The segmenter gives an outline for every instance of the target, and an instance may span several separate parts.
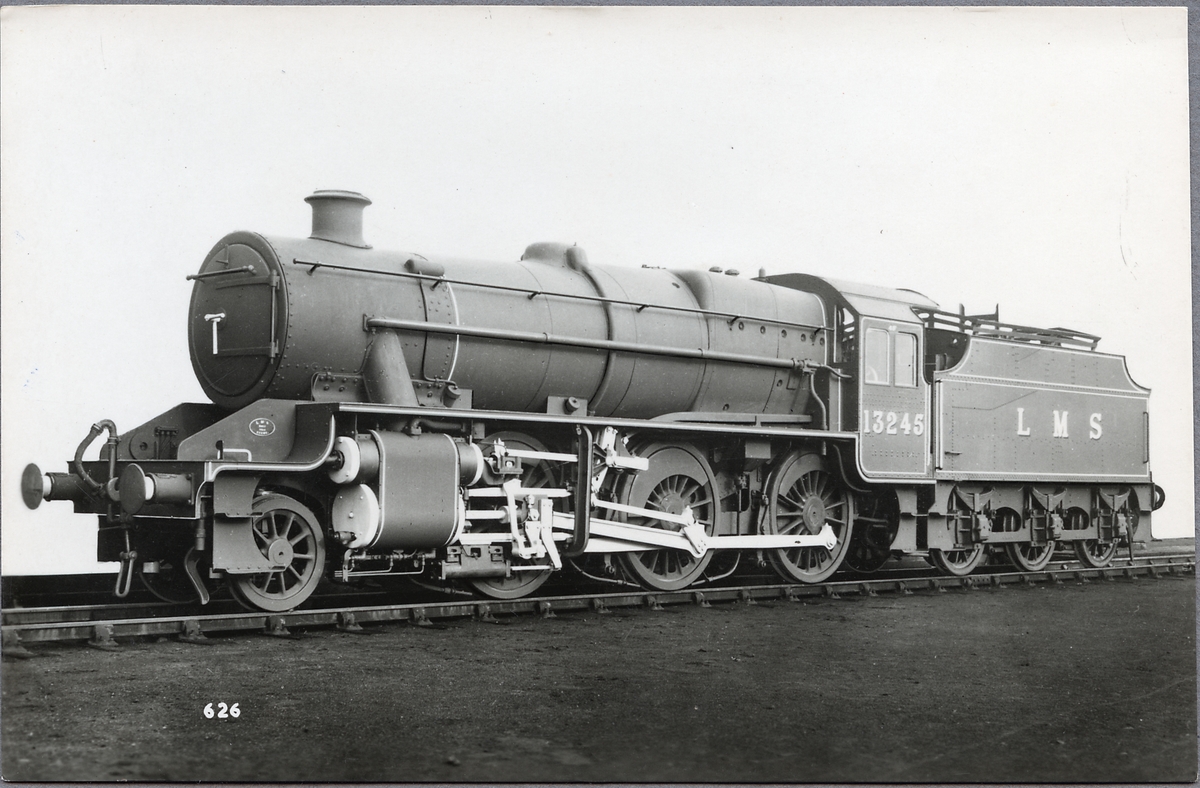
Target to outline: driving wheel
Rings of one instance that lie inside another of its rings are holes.
[[[648,469],[622,479],[616,497],[618,503],[678,515],[690,507],[694,520],[703,527],[706,534],[713,535],[717,506],[715,477],[709,465],[699,450],[685,445],[650,445],[638,453],[649,461]],[[701,576],[713,557],[712,550],[699,558],[684,550],[665,548],[620,554],[618,560],[625,572],[645,587],[654,590],[670,591],[685,588]],[[676,531],[681,529],[680,525],[647,517],[624,515],[629,524]]]
[[[781,461],[768,486],[767,494],[768,506],[767,533],[791,535],[816,535],[828,524],[837,539],[834,548],[816,547],[784,548],[765,551],[769,561],[778,574],[787,580],[808,583],[820,582],[831,576],[841,565],[847,554],[851,540],[854,515],[854,500],[829,471],[820,455],[795,452]]]

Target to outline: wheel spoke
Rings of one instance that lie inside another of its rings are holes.
[[[817,473],[819,474],[814,474],[814,485],[818,495],[823,499],[827,499],[827,494],[829,486],[829,478],[824,474]]]
[[[785,521],[781,521],[783,524],[777,526],[777,532],[784,535],[790,535],[795,533],[803,523],[803,518],[790,518]]]
[[[289,512],[282,529],[278,535],[282,538],[286,538],[291,533],[293,528],[296,524],[296,517],[293,513]]]
[[[804,505],[802,500],[793,498],[788,495],[782,495],[778,497],[778,502],[787,504],[792,507],[794,511],[801,511]]]

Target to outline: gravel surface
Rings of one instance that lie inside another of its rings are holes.
[[[164,641],[126,644],[116,653],[77,646],[36,646],[34,659],[3,663],[2,767],[5,780],[385,781],[1016,782],[1190,782],[1196,778],[1195,578],[1147,579],[769,604],[563,614],[556,618],[515,617],[492,624],[465,620],[428,628],[388,624],[364,636],[319,629],[292,640],[249,635],[213,638],[209,647]],[[209,703],[238,703],[239,718],[206,719],[202,710]]]

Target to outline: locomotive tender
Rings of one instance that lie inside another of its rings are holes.
[[[549,243],[532,244],[517,263],[484,263],[374,250],[362,240],[364,196],[341,190],[312,194],[313,231],[305,240],[236,232],[218,242],[195,275],[189,318],[191,364],[211,404],[181,404],[126,433],[107,420],[93,425],[64,474],[26,467],[21,492],[32,509],[45,500],[71,500],[77,512],[99,515],[98,559],[121,562],[116,593],[126,594],[135,575],[163,599],[205,601],[220,580],[248,607],[281,612],[304,602],[320,582],[398,573],[503,599],[528,595],[564,566],[594,578],[668,591],[729,575],[743,561],[772,566],[786,581],[818,582],[840,568],[870,573],[895,554],[921,554],[946,574],[966,575],[992,554],[1028,571],[1045,567],[1056,548],[1069,546],[1089,566],[1102,566],[1148,527],[1164,496],[1149,471],[1148,391],[1132,381],[1122,357],[1096,352],[1097,337],[1075,331],[1014,326],[988,316],[944,312],[920,294],[793,274],[745,279],[734,272],[591,266],[582,248]],[[105,433],[99,461],[84,461],[84,452]]]

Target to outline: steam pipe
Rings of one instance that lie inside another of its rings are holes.
[[[368,351],[364,369],[363,378],[367,393],[371,401],[381,404],[415,407],[419,404],[407,366],[400,338],[394,331],[384,331],[377,333]]]

